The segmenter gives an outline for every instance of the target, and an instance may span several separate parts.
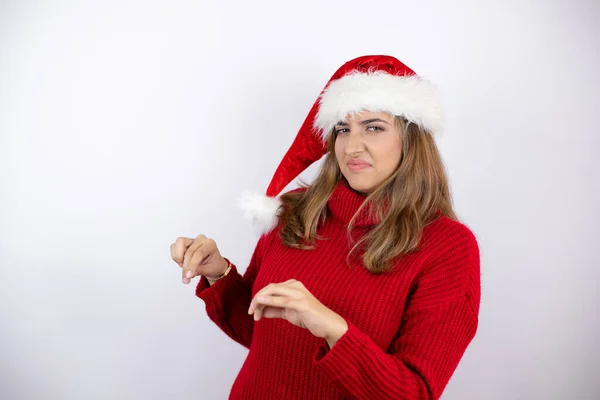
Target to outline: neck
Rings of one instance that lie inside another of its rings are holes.
[[[328,201],[328,207],[333,218],[344,224],[348,224],[356,214],[367,198],[368,194],[357,191],[352,188],[345,179],[341,179],[337,184]],[[376,217],[372,213],[372,207],[366,207],[363,208],[354,220],[354,226],[371,226],[377,223]]]

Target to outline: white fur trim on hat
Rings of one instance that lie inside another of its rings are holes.
[[[442,130],[443,118],[442,109],[435,86],[417,75],[399,76],[380,71],[366,73],[353,72],[331,82],[321,95],[319,108],[315,121],[315,127],[319,129],[323,138],[328,135],[338,121],[343,120],[349,114],[366,110],[374,112],[388,112],[394,115],[403,116],[408,120],[435,134]]]
[[[247,191],[238,199],[238,207],[244,211],[244,218],[253,220],[255,224],[257,224],[262,234],[265,233],[273,229],[277,223],[277,211],[282,202],[279,199],[266,196],[265,194]]]

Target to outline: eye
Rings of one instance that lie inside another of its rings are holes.
[[[335,134],[338,135],[342,133],[346,133],[350,130],[346,128],[339,128],[334,130]]]
[[[382,127],[373,125],[372,126],[368,126],[367,129],[368,130],[375,132],[378,131],[384,131],[384,129]]]

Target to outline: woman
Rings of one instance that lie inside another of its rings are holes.
[[[441,112],[432,86],[395,58],[387,56],[363,56],[347,62],[333,76],[308,115],[295,140],[275,174],[265,197],[246,198],[243,206],[266,224],[244,275],[220,253],[214,241],[201,235],[196,238],[179,238],[171,247],[172,258],[182,267],[184,284],[201,275],[195,294],[206,303],[207,314],[227,335],[250,350],[230,393],[231,399],[439,399],[477,329],[480,297],[479,251],[476,239],[467,226],[458,221],[453,210],[448,182],[434,136],[441,128]],[[325,154],[324,162],[314,182],[274,198],[296,175]]]

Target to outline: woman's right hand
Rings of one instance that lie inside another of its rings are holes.
[[[170,246],[172,259],[182,268],[182,282],[186,284],[190,283],[191,279],[199,275],[210,277],[215,277],[224,273],[228,266],[228,263],[221,255],[214,240],[208,238],[201,234],[195,239],[180,237]]]

